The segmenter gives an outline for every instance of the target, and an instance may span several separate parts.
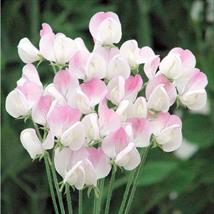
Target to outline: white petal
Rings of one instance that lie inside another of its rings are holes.
[[[151,94],[148,100],[148,108],[159,112],[159,111],[166,112],[168,111],[170,106],[170,102],[169,97],[167,93],[163,87],[162,85],[158,85]]]
[[[38,155],[42,154],[43,152],[43,151],[40,140],[38,138],[34,129],[30,128],[28,129],[26,129],[21,132],[20,139],[23,146],[27,151],[32,159],[33,159]]]
[[[84,128],[83,124],[79,121],[74,124],[68,129],[64,132],[61,138],[61,143],[65,146],[69,146],[71,150],[76,150],[80,149],[85,142],[85,135]]]
[[[28,103],[24,95],[18,89],[14,89],[14,90],[10,92],[6,98],[6,101],[5,106],[6,110],[12,117],[17,118],[21,116],[24,116],[28,114],[30,110],[30,105],[28,105]]]
[[[42,144],[43,149],[46,150],[52,149],[54,146],[54,135],[52,135],[52,134],[49,130],[49,132],[46,138]]]
[[[76,92],[75,99],[76,105],[79,110],[84,114],[87,114],[93,111],[93,110],[90,105],[90,101],[88,97],[80,90],[77,90]]]

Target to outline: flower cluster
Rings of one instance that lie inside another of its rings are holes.
[[[44,137],[39,136],[38,130],[28,128],[22,131],[20,138],[23,145],[33,159],[40,157],[49,149],[54,149],[54,161],[56,170],[62,177],[64,183],[68,183],[76,188],[81,189],[85,186],[96,186],[98,180],[108,175],[113,165],[128,170],[133,170],[141,163],[139,148],[151,146],[157,146],[167,153],[178,149],[182,142],[182,124],[179,117],[169,113],[170,107],[174,105],[182,105],[192,110],[197,110],[205,105],[207,97],[205,89],[207,82],[207,76],[196,68],[196,60],[191,51],[180,48],[174,48],[161,60],[150,47],[139,47],[137,41],[133,40],[126,41],[119,48],[115,44],[120,42],[122,34],[120,21],[117,15],[111,12],[99,12],[92,17],[89,24],[89,30],[95,43],[93,51],[89,51],[81,38],[72,39],[61,33],[55,34],[50,26],[44,23],[40,32],[39,50],[26,38],[21,39],[18,45],[18,53],[22,61],[27,64],[23,67],[21,78],[17,82],[16,88],[8,94],[6,101],[6,110],[13,118],[31,118],[35,124],[39,124],[39,128],[44,130]],[[37,69],[32,63],[46,61],[50,62],[55,74],[52,83],[44,86],[41,81]]]

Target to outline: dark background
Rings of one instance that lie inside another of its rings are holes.
[[[34,214],[53,213],[52,204],[49,195],[47,181],[43,163],[38,161],[32,162],[29,156],[23,148],[19,139],[19,134],[26,125],[23,121],[15,120],[5,112],[5,97],[16,85],[16,80],[20,78],[23,65],[17,54],[17,45],[20,38],[27,37],[38,47],[40,25],[43,21],[49,23],[56,32],[62,32],[73,38],[80,36],[85,40],[90,50],[93,44],[88,29],[88,24],[91,16],[98,11],[113,11],[118,14],[122,24],[123,34],[122,42],[128,39],[135,39],[139,42],[139,46],[149,45],[162,57],[172,48],[176,46],[191,49],[197,58],[197,67],[207,74],[209,82],[207,89],[209,111],[191,114],[184,110],[179,113],[183,115],[183,130],[184,138],[197,147],[197,152],[186,160],[182,160],[173,154],[165,153],[157,149],[153,150],[149,155],[148,161],[144,169],[144,175],[141,175],[139,185],[131,211],[134,214],[148,213],[173,214],[194,214],[199,213],[204,214],[213,213],[214,207],[214,98],[214,0],[195,1],[185,0],[111,0],[50,0],[44,1],[40,0],[4,0],[2,4],[2,55],[1,59],[2,75],[2,88],[1,92],[2,98],[2,164],[1,183],[2,187],[1,204],[2,213],[7,214],[19,213]],[[117,179],[112,205],[111,213],[116,213],[124,188],[123,183],[124,179]],[[50,81],[53,75],[45,66],[39,69],[42,79]],[[92,198],[87,199],[85,194],[84,203],[84,213],[91,213],[93,205]],[[76,193],[72,193],[72,199],[76,209],[77,197]]]

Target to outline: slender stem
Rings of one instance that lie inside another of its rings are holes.
[[[124,208],[125,210],[125,205],[127,200],[128,194],[130,190],[130,188],[132,184],[134,177],[134,176],[136,172],[136,170],[134,170],[130,175],[128,181],[128,183],[127,183],[125,191],[123,197],[122,201],[118,214],[123,214]]]
[[[100,193],[98,201],[97,206],[96,214],[99,214],[102,206],[102,196],[103,192],[104,184],[105,179],[104,178],[100,181],[99,190]]]
[[[82,204],[83,196],[83,192],[82,191],[84,190],[79,190],[79,208],[78,212],[79,210],[78,214],[82,214],[83,210],[82,209]]]
[[[113,168],[110,180],[110,182],[108,190],[107,199],[106,203],[105,210],[104,214],[108,214],[109,212],[110,204],[112,193],[113,187],[113,183],[115,179],[116,172],[116,168]]]
[[[97,207],[96,209],[97,205],[97,200],[95,192],[94,191],[94,195],[93,208],[93,214],[97,214],[96,213]]]
[[[69,214],[73,214],[72,204],[70,192],[70,187],[67,183],[66,185],[66,197],[67,201],[68,211]]]
[[[42,143],[43,139],[41,135],[37,124],[32,120],[33,124],[39,139]]]
[[[127,204],[124,214],[128,214],[133,200],[135,192],[136,192],[137,185],[138,179],[138,177],[145,162],[150,148],[150,146],[148,146],[142,153],[142,160],[138,168],[134,179],[133,184],[129,198]]]
[[[52,163],[51,161],[50,166],[53,178],[54,184],[56,191],[59,203],[61,214],[65,214],[65,211],[63,202],[62,198],[62,194],[59,190],[59,186],[56,173],[54,165],[53,158],[52,159]]]
[[[48,180],[49,186],[50,191],[53,203],[55,212],[57,214],[59,214],[59,212],[56,201],[54,190],[52,182],[51,174],[49,166],[48,159],[47,155],[44,155],[45,164],[47,176]]]

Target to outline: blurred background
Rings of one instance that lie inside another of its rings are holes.
[[[56,32],[62,32],[71,38],[82,37],[91,51],[93,43],[87,27],[91,16],[98,11],[113,11],[118,14],[122,24],[123,34],[122,42],[128,39],[136,39],[140,46],[150,45],[162,57],[166,55],[171,48],[178,46],[192,50],[197,59],[197,67],[207,74],[209,82],[207,89],[208,93],[208,105],[199,112],[189,112],[184,109],[176,112],[183,117],[183,126],[184,144],[178,152],[168,154],[156,149],[150,153],[142,175],[141,175],[131,213],[136,214],[146,213],[151,214],[210,214],[214,212],[214,109],[214,0],[208,0],[95,0],[2,0],[2,55],[1,59],[2,73],[2,88],[1,92],[2,100],[2,146],[2,164],[1,183],[2,187],[1,202],[2,213],[7,214],[19,213],[34,214],[53,213],[52,204],[49,193],[43,162],[32,162],[29,156],[23,148],[19,139],[20,132],[26,126],[23,121],[13,119],[5,111],[5,97],[16,85],[16,81],[20,78],[23,65],[17,54],[17,44],[21,38],[28,37],[38,47],[40,25],[43,21],[49,23]],[[116,181],[114,196],[112,202],[112,214],[117,210],[123,193],[126,176],[123,172],[123,178]],[[51,80],[53,74],[45,67],[41,67],[39,71],[44,80]],[[92,199],[87,200],[87,195],[84,199],[85,208],[84,213],[90,214]],[[77,193],[71,193],[75,208],[77,205]]]

